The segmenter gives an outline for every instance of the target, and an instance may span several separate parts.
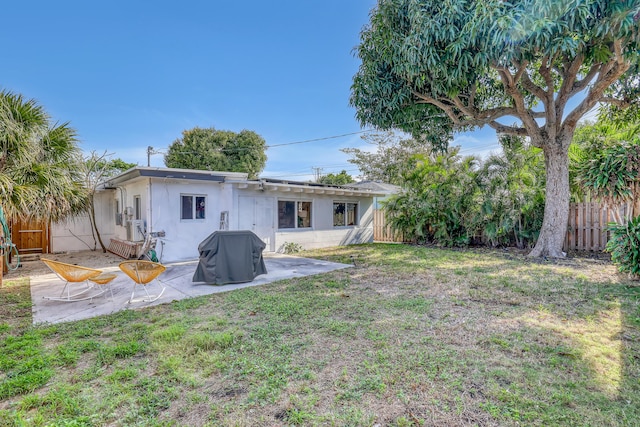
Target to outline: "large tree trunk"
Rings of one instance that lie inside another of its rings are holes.
[[[546,170],[546,190],[545,207],[542,227],[536,245],[528,256],[535,257],[541,257],[546,256],[554,258],[562,258],[567,255],[562,251],[567,229],[570,197],[568,148],[570,141],[569,137],[567,141],[551,142],[545,145],[544,151]]]

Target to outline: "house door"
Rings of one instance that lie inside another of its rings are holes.
[[[250,230],[265,242],[267,251],[275,252],[274,218],[273,199],[264,197],[255,197],[239,196],[239,230]]]
[[[20,254],[41,253],[49,253],[49,228],[48,221],[42,220],[41,221],[33,220],[24,221],[20,220],[13,220],[11,226],[11,235],[12,241],[16,246]]]

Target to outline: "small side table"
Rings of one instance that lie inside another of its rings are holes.
[[[113,301],[113,293],[111,285],[111,283],[117,276],[116,274],[112,273],[103,273],[95,277],[88,279],[92,282],[98,285],[107,285],[111,294],[112,299]],[[103,291],[103,293],[105,292],[107,291]]]

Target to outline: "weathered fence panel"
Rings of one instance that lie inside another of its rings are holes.
[[[402,233],[393,232],[390,225],[387,224],[384,210],[380,209],[376,209],[374,212],[374,219],[373,223],[374,231],[374,241],[379,242],[405,242],[404,237]]]
[[[614,222],[614,217],[611,209],[600,203],[594,202],[589,203],[571,203],[569,210],[569,217],[567,233],[564,246],[565,250],[601,251],[605,249],[607,242],[609,238],[608,223]],[[626,210],[626,205],[618,206],[620,215],[624,217]]]

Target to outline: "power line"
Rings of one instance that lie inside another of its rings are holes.
[[[292,142],[268,145],[265,145],[265,149],[273,148],[277,147],[301,144],[321,141],[340,138],[347,136],[362,134],[376,131],[372,129],[366,129],[366,130],[336,135]],[[253,150],[253,148],[247,147],[238,147],[236,148],[223,148],[218,151],[223,152],[227,152],[242,151]],[[179,154],[201,154],[201,152],[195,151],[173,151],[174,153]],[[161,149],[156,150],[151,154],[165,154],[169,147],[166,147]]]
[[[370,129],[361,131],[332,136],[313,139],[306,140],[280,144],[268,145],[265,147],[269,148],[283,146],[298,144],[321,141],[325,140],[338,138],[348,136],[360,134],[375,131]]]

